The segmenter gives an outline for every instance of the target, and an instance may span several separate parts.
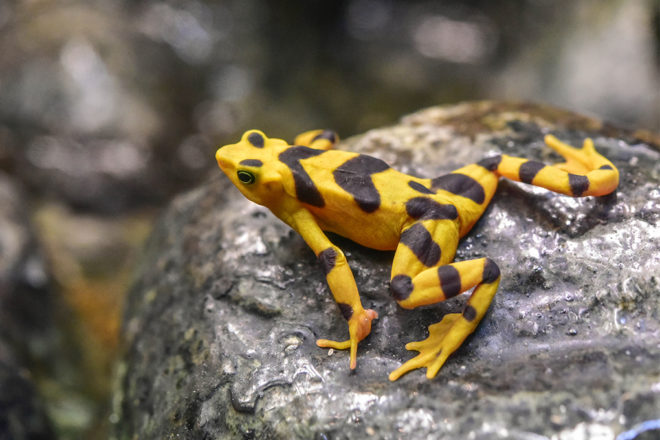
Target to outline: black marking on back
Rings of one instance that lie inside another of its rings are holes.
[[[451,298],[457,295],[461,292],[461,280],[460,275],[458,271],[454,266],[449,265],[445,265],[438,268],[438,276],[440,281],[440,285],[445,296],[445,299]]]
[[[571,189],[573,196],[578,197],[582,195],[589,187],[590,183],[588,178],[583,175],[577,175],[569,173],[568,175],[569,181],[569,185]]]
[[[263,165],[262,161],[261,161],[257,159],[244,159],[246,160],[242,160],[239,164],[240,165],[255,167],[260,167]]]
[[[291,146],[278,156],[279,160],[285,164],[291,170],[295,184],[296,196],[299,201],[313,206],[320,207],[325,206],[325,201],[312,180],[299,161],[325,153],[325,151],[302,146]]]
[[[468,322],[472,322],[476,317],[477,313],[476,309],[472,306],[468,304],[469,305],[466,305],[462,313],[462,315]]]
[[[338,306],[343,316],[347,321],[352,317],[353,313],[353,308],[349,304],[343,303],[337,303]]]
[[[427,197],[415,197],[406,202],[406,210],[409,216],[415,219],[430,220],[437,220],[446,219],[453,220],[458,217],[458,213],[456,207],[450,204],[441,204]]]
[[[410,181],[409,180],[408,185],[413,189],[421,193],[426,194],[434,194],[436,193],[423,185],[415,181]]]
[[[433,179],[431,182],[431,186],[433,190],[442,189],[451,193],[468,198],[478,204],[482,204],[485,199],[485,193],[481,184],[474,179],[466,175],[458,173],[451,173]]]
[[[540,170],[544,168],[546,165],[540,162],[531,160],[520,165],[519,171],[519,175],[520,181],[526,183],[531,184],[534,178]]]
[[[393,277],[390,282],[390,290],[393,297],[396,301],[401,301],[407,299],[410,295],[414,288],[411,277],[405,274],[401,274]]]
[[[603,165],[598,169],[603,170],[612,170],[613,168],[613,167],[607,164]]]
[[[336,183],[343,189],[352,195],[360,208],[367,213],[373,212],[379,208],[381,200],[378,192],[373,183],[371,175],[389,169],[389,166],[382,160],[366,155],[359,155],[348,160],[336,169],[333,174]]]
[[[482,275],[482,283],[491,283],[498,279],[500,275],[500,270],[496,263],[490,258],[486,258]]]
[[[478,162],[476,163],[489,171],[495,171],[499,165],[502,159],[502,155],[498,155],[496,156],[482,159],[482,160]]]
[[[258,133],[254,132],[248,136],[247,140],[255,147],[259,148],[263,148],[265,143],[263,136]]]
[[[337,252],[331,247],[330,247],[319,253],[318,258],[322,266],[325,275],[327,276],[332,269],[334,268],[336,261],[337,256]]]
[[[416,256],[418,260],[428,267],[434,266],[439,261],[441,254],[441,249],[438,244],[434,242],[431,235],[421,223],[417,223],[401,233],[400,242],[406,245]]]
[[[323,130],[323,131],[312,139],[312,143],[313,142],[320,139],[325,139],[331,142],[331,143],[335,143],[337,138],[336,133],[330,130]]]

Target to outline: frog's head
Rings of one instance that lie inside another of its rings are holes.
[[[244,133],[240,141],[235,144],[226,145],[218,149],[216,153],[216,159],[220,168],[229,178],[236,187],[249,199],[259,204],[267,206],[279,196],[282,190],[281,176],[278,170],[278,154],[289,146],[284,140],[271,138],[267,138],[263,132],[256,130],[251,130]]]

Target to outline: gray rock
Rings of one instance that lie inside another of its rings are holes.
[[[315,338],[347,338],[346,324],[332,300],[320,267],[302,239],[265,209],[244,199],[220,172],[204,186],[175,200],[157,225],[127,301],[123,333],[127,349],[118,369],[112,418],[117,438],[404,438],[542,439],[547,438],[610,438],[629,430],[628,438],[657,426],[660,412],[660,336],[658,287],[660,192],[657,187],[660,164],[657,138],[647,133],[623,131],[571,113],[534,105],[479,102],[427,109],[406,117],[396,126],[374,130],[342,142],[339,148],[372,154],[409,173],[434,177],[497,152],[550,162],[560,159],[541,145],[545,132],[578,146],[589,135],[601,152],[615,163],[622,175],[617,194],[599,198],[574,199],[522,184],[503,180],[489,210],[458,248],[457,260],[490,256],[501,266],[502,282],[491,308],[474,335],[451,357],[435,379],[427,380],[422,369],[412,372],[392,384],[386,374],[414,355],[404,349],[405,343],[426,337],[426,328],[447,313],[461,311],[465,295],[428,308],[409,311],[399,308],[388,293],[388,278],[393,253],[372,251],[335,236],[331,238],[345,251],[366,306],[380,313],[370,336],[359,345],[357,371],[349,371],[348,352],[333,352],[315,347]]]

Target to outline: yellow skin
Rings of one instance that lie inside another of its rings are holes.
[[[375,311],[363,308],[352,272],[342,251],[327,238],[324,231],[331,231],[370,248],[395,251],[391,274],[391,292],[397,302],[407,309],[443,301],[475,287],[462,313],[447,314],[439,323],[430,325],[428,339],[407,344],[406,349],[420,352],[390,374],[392,382],[410,370],[426,367],[428,379],[434,377],[446,360],[474,330],[486,312],[499,285],[500,271],[492,259],[484,258],[452,263],[459,240],[469,231],[483,213],[494,194],[500,177],[528,183],[570,196],[599,196],[613,192],[618,184],[618,171],[610,161],[596,152],[591,139],[586,139],[582,148],[575,148],[547,135],[545,143],[565,158],[567,162],[551,165],[505,155],[489,158],[434,179],[417,178],[394,170],[378,159],[357,153],[330,150],[338,139],[333,132],[320,130],[306,132],[296,137],[293,147],[280,139],[269,138],[257,129],[244,133],[240,142],[217,149],[216,158],[221,169],[247,198],[270,209],[275,215],[297,231],[318,257],[335,300],[348,323],[350,339],[340,342],[323,339],[317,341],[317,346],[350,350],[350,368],[355,369],[358,343],[370,333],[372,320],[378,317]]]

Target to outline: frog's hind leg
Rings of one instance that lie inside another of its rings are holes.
[[[619,173],[615,166],[606,158],[596,151],[592,140],[588,138],[584,141],[582,148],[576,148],[562,142],[551,135],[546,135],[545,141],[547,145],[565,158],[567,162],[551,165],[547,165],[540,162],[504,155],[482,160],[480,164],[502,176],[512,180],[528,183],[548,189],[552,191],[575,197],[588,196],[599,196],[608,194],[614,191],[618,185]]]
[[[394,297],[403,308],[412,308],[435,303],[451,298],[476,286],[462,312],[445,315],[440,322],[429,326],[429,337],[423,341],[413,342],[406,345],[407,350],[419,351],[418,355],[406,362],[390,374],[389,379],[394,381],[407,372],[419,368],[427,368],[427,378],[434,377],[447,359],[475,329],[485,314],[497,290],[500,277],[499,267],[491,260],[484,258],[447,264],[452,260],[458,240],[458,234],[456,225],[445,220],[433,222],[427,220],[415,223],[403,232],[401,242],[397,248],[392,269],[391,290]]]
[[[294,145],[307,146],[311,148],[323,150],[328,150],[333,148],[339,140],[338,134],[331,130],[318,129],[307,131],[296,136],[294,140]]]

